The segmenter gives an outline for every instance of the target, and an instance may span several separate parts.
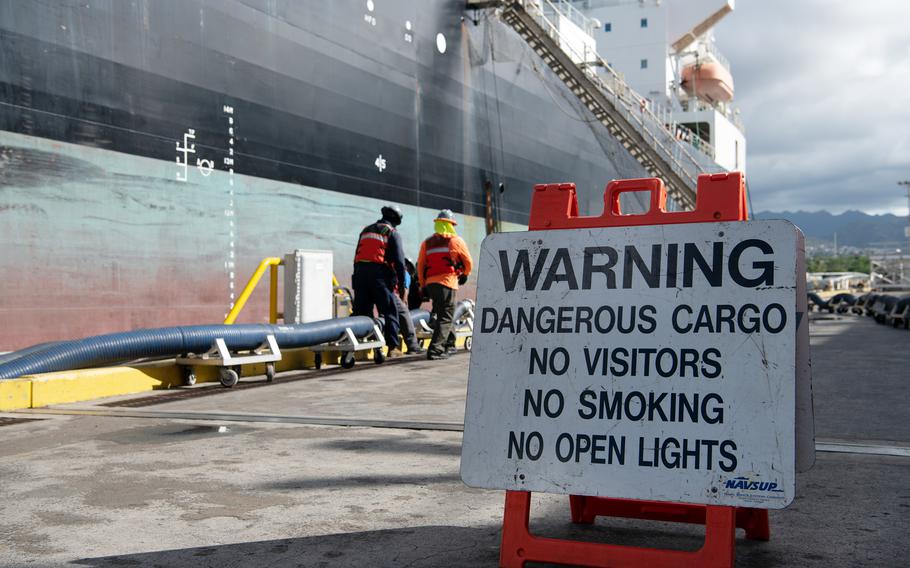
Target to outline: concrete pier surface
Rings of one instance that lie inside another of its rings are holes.
[[[210,385],[0,415],[0,566],[120,567],[124,566],[275,567],[458,567],[497,566],[504,492],[469,489],[461,483],[458,472],[468,356],[460,354],[443,363],[417,358],[391,361],[383,365],[360,364],[352,371],[323,370],[280,375],[274,384],[246,381],[233,391]],[[798,499],[787,509],[771,512],[771,541],[737,540],[737,566],[889,567],[907,565],[910,507],[910,333],[877,325],[867,318],[816,318],[811,325],[818,455],[814,469],[798,477]],[[599,517],[593,526],[572,525],[566,496],[534,495],[532,527],[538,534],[638,546],[696,549],[702,543],[703,527]]]

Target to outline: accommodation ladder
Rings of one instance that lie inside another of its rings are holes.
[[[467,0],[467,8],[492,10],[524,40],[570,90],[644,168],[650,175],[664,180],[668,194],[681,208],[694,209],[697,176],[705,170],[663,121],[651,112],[649,101],[634,91],[609,64],[587,45],[581,46],[560,30],[567,20],[588,32],[592,22],[567,1],[533,0]]]

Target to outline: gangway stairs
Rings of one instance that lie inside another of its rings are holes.
[[[544,0],[467,0],[467,7],[475,9],[495,9],[500,15],[501,19],[516,31],[521,37],[621,144],[646,170],[651,176],[663,179],[669,195],[682,209],[693,209],[695,205],[695,191],[698,174],[704,173],[703,167],[674,136],[673,132],[649,110],[647,100],[634,92],[600,55],[585,48],[581,54],[560,34],[559,17],[565,17],[577,20],[580,15],[568,2]]]

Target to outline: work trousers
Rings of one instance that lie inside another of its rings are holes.
[[[353,314],[374,318],[373,310],[375,306],[379,314],[385,320],[383,329],[386,342],[390,349],[398,348],[400,344],[399,335],[399,318],[398,305],[395,301],[395,297],[390,269],[381,263],[355,263],[352,281],[354,294],[353,307]]]
[[[455,307],[455,290],[437,283],[431,283],[426,286],[427,293],[432,303],[433,325],[433,335],[428,350],[428,356],[439,355],[443,354],[448,347],[454,347],[455,341],[453,330],[453,322]]]
[[[402,299],[398,295],[394,295],[394,299],[396,303],[401,334],[409,350],[413,350],[418,347],[417,342],[415,327],[410,315],[410,312]]]

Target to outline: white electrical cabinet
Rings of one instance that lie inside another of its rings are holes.
[[[284,322],[290,324],[314,322],[333,318],[333,287],[332,283],[333,267],[333,255],[331,251],[297,249],[292,253],[285,255],[284,276]]]

